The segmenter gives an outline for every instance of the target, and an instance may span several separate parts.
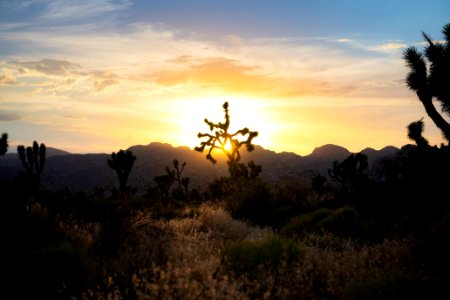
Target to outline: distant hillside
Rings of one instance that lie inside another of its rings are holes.
[[[174,147],[168,144],[154,142],[148,145],[137,145],[129,148],[137,158],[128,182],[142,192],[150,185],[154,183],[154,177],[165,174],[165,166],[172,166],[173,158],[187,163],[184,175],[191,178],[191,187],[204,187],[214,179],[227,174],[225,158],[217,155],[218,162],[215,166],[205,159],[205,154],[197,152],[187,147]],[[53,190],[67,188],[72,191],[84,191],[88,193],[95,187],[101,187],[108,190],[117,186],[117,178],[113,170],[108,167],[106,162],[111,154],[73,154],[53,148],[47,148],[47,160],[42,179],[43,187]],[[317,172],[326,175],[334,160],[341,161],[351,154],[346,148],[329,144],[316,148],[310,155],[304,156],[286,152],[278,153],[256,146],[254,151],[250,153],[243,151],[241,159],[245,162],[252,160],[263,167],[262,178],[268,181],[289,180],[303,180]],[[12,179],[22,167],[16,153],[10,153],[0,159],[0,177],[2,181],[7,181]],[[368,147],[363,151],[369,158],[370,165],[375,163],[383,157],[393,156],[399,149],[389,146],[377,151]]]

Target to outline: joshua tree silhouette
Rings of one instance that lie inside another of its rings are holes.
[[[40,181],[40,177],[43,171],[46,159],[46,148],[45,144],[41,143],[40,145],[34,140],[32,147],[28,147],[25,149],[24,145],[19,145],[17,149],[19,157],[24,167],[29,180],[31,180],[32,188],[35,189],[38,187]]]
[[[168,199],[170,189],[173,184],[177,182],[176,193],[177,197],[181,197],[185,200],[188,199],[189,192],[188,187],[190,178],[186,177],[182,177],[183,172],[186,165],[185,161],[181,166],[181,168],[178,160],[174,158],[173,163],[174,168],[172,169],[166,166],[166,171],[167,175],[157,176],[153,179],[157,184],[157,188],[163,193],[165,198]]]
[[[3,133],[1,138],[0,139],[0,156],[5,155],[5,154],[7,151],[8,147],[8,143],[7,138],[8,140],[8,135],[5,133]]]
[[[128,151],[120,150],[117,154],[113,152],[110,159],[107,160],[108,166],[116,171],[119,180],[120,192],[123,196],[127,189],[127,184],[128,178],[133,166],[134,162],[136,158],[132,153],[132,151],[126,150]]]
[[[240,172],[241,169],[246,168],[248,171],[247,166],[239,163],[241,157],[240,152],[241,147],[245,145],[248,152],[254,151],[254,146],[252,143],[253,138],[257,137],[258,132],[249,130],[248,128],[244,128],[232,133],[229,132],[230,118],[227,101],[223,105],[225,116],[225,123],[215,123],[211,122],[207,119],[204,120],[209,127],[211,133],[198,133],[198,139],[207,138],[207,141],[202,141],[200,146],[194,148],[199,152],[203,152],[205,148],[209,148],[206,158],[214,164],[218,161],[212,157],[212,151],[215,149],[222,151],[228,158],[229,171],[231,176],[233,176]],[[239,136],[246,137],[246,140],[239,140]],[[254,168],[256,165],[252,163],[251,169],[259,171]],[[226,145],[229,143],[232,146],[227,150]]]
[[[433,98],[437,99],[441,104],[442,112],[450,116],[450,23],[444,26],[442,30],[446,43],[433,42],[430,36],[422,32],[423,37],[427,43],[423,53],[419,52],[416,47],[410,47],[405,51],[403,56],[410,70],[407,76],[406,82],[409,88],[415,92],[422,103],[428,115],[442,132],[445,138],[450,142],[450,125],[436,109],[433,103]]]
[[[408,138],[415,141],[418,147],[425,147],[429,145],[429,142],[422,135],[423,130],[424,128],[424,124],[422,119],[417,121],[416,121],[409,124],[407,128],[408,130]]]
[[[345,159],[341,162],[335,161],[333,163],[332,169],[327,170],[330,177],[340,183],[342,187],[347,191],[349,191],[353,189],[360,184],[366,179],[366,171],[368,167],[368,160],[367,156],[362,153],[358,153],[356,154],[352,154]]]

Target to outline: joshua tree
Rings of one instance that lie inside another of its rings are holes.
[[[0,156],[5,155],[5,153],[7,152],[8,144],[8,140],[7,142],[8,136],[6,133],[3,133],[1,138],[0,141]]]
[[[433,104],[433,97],[441,104],[442,113],[450,116],[450,23],[444,26],[442,31],[444,35],[445,43],[433,42],[429,35],[422,33],[427,45],[422,53],[418,51],[416,47],[409,47],[404,53],[404,58],[410,70],[407,76],[406,82],[409,88],[415,92],[422,103],[428,115],[442,132],[445,138],[450,142],[450,125],[445,119],[442,114],[438,112]]]
[[[408,138],[415,141],[418,147],[425,147],[429,145],[429,142],[422,135],[423,130],[424,128],[424,124],[422,119],[417,121],[410,123],[407,128],[408,130]]]
[[[251,131],[247,128],[242,129],[233,133],[229,133],[230,119],[228,108],[228,102],[224,102],[223,107],[225,114],[225,123],[215,123],[211,122],[207,119],[204,120],[209,127],[211,133],[198,133],[198,139],[207,138],[206,141],[202,141],[200,146],[195,148],[196,151],[203,152],[205,148],[209,148],[206,158],[214,164],[216,163],[216,159],[213,158],[212,151],[216,149],[223,152],[228,157],[229,172],[232,177],[238,174],[241,169],[246,166],[239,163],[241,157],[240,152],[241,147],[245,145],[248,152],[255,150],[251,140],[259,134],[255,131]],[[245,140],[239,140],[239,136],[246,138]],[[230,149],[225,148],[229,143]],[[253,167],[249,166],[251,169],[255,169],[253,163]],[[259,175],[260,169],[258,173]]]
[[[365,172],[368,167],[368,160],[367,156],[361,153],[352,154],[343,161],[342,162],[334,161],[332,169],[328,169],[329,176],[341,184],[342,188],[347,191],[352,190],[360,184],[367,178]]]
[[[25,149],[24,145],[19,145],[17,149],[19,157],[25,169],[26,173],[28,177],[32,182],[33,188],[35,188],[39,185],[40,177],[43,171],[46,159],[46,146],[42,142],[39,146],[35,140],[32,147],[28,147]]]
[[[178,196],[181,196],[186,199],[188,198],[188,187],[190,179],[187,177],[182,177],[182,174],[186,165],[185,161],[181,166],[181,168],[178,160],[174,158],[173,163],[174,168],[172,169],[166,166],[166,171],[167,175],[157,176],[153,179],[157,184],[157,188],[164,193],[164,197],[168,198],[170,187],[175,183],[177,183],[176,191]]]
[[[115,170],[118,176],[120,188],[120,192],[123,196],[127,189],[127,184],[128,178],[133,166],[134,162],[136,158],[132,153],[132,151],[126,150],[128,151],[120,150],[117,154],[113,152],[110,160],[109,158],[107,162],[109,167]]]

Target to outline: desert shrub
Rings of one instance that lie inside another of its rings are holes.
[[[231,213],[232,217],[239,219],[245,219],[250,221],[255,224],[261,225],[265,224],[268,216],[272,208],[272,194],[268,185],[259,179],[255,179],[251,180],[245,180],[244,182],[236,183],[233,187],[233,191],[229,196],[225,198],[226,209]]]
[[[225,249],[224,258],[225,256],[225,270],[230,273],[239,275],[245,273],[251,276],[266,271],[273,272],[277,271],[284,264],[288,264],[301,257],[301,250],[294,241],[276,235],[272,235],[262,240],[246,240],[234,242]]]
[[[275,209],[268,216],[266,221],[267,225],[272,227],[273,228],[278,228],[282,225],[283,225],[296,214],[296,209],[292,206],[286,205],[288,206],[282,206]]]
[[[348,236],[352,236],[356,235],[360,233],[362,229],[362,223],[359,216],[358,212],[354,209],[349,207],[343,207],[338,209],[328,216],[317,223],[316,228],[318,228],[332,232],[341,235]]]
[[[290,206],[294,208],[297,213],[308,211],[312,211],[320,207],[322,203],[327,201],[330,195],[325,192],[321,194],[314,190],[313,185],[306,182],[296,182],[279,182],[273,185],[273,194],[274,202],[277,207]]]
[[[361,232],[362,228],[362,223],[358,213],[355,209],[347,207],[343,207],[333,211],[326,208],[322,208],[310,213],[301,215],[293,218],[284,226],[280,230],[284,234],[300,233],[304,231],[311,231],[316,232],[327,231],[335,233],[339,235],[348,236],[354,236]]]
[[[365,297],[355,298],[364,293],[368,295],[378,287],[385,289],[382,295],[393,295],[388,289],[392,285],[399,296],[390,298],[381,297],[377,299],[408,299],[409,291],[405,291],[401,285],[414,284],[414,280],[423,278],[419,268],[413,262],[410,254],[411,248],[411,240],[386,240],[373,245],[343,237],[327,232],[320,233],[308,233],[302,236],[299,243],[304,251],[304,256],[293,265],[294,273],[289,277],[291,290],[291,299],[345,299],[344,295],[351,299],[366,299]],[[359,287],[357,283],[365,284],[365,280],[373,282],[367,282],[367,287]]]
[[[307,230],[314,229],[316,224],[330,216],[333,213],[332,210],[326,208],[322,208],[307,214],[303,214],[295,217],[290,220],[286,225],[281,228],[281,233],[286,234],[301,233],[302,231]]]

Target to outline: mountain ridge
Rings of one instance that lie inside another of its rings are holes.
[[[134,145],[127,148],[137,157],[129,179],[129,184],[142,192],[154,183],[154,177],[165,174],[166,166],[172,167],[174,158],[187,164],[183,175],[191,178],[191,187],[204,187],[215,178],[228,175],[225,155],[216,155],[218,162],[215,166],[205,158],[205,153],[198,152],[185,146],[179,146],[175,147],[167,143],[152,142],[146,145]],[[51,148],[42,177],[42,187],[52,190],[68,188],[73,191],[89,191],[97,187],[111,189],[117,186],[117,180],[115,172],[107,166],[106,162],[111,154],[102,153],[73,154],[57,149]],[[282,179],[293,180],[305,180],[305,172],[311,175],[319,173],[326,175],[334,160],[344,160],[351,152],[344,147],[331,144],[328,144],[315,148],[310,155],[303,156],[290,152],[274,152],[256,144],[254,152],[242,151],[242,162],[252,161],[263,166],[261,176],[265,181],[274,182]],[[0,176],[5,180],[10,180],[22,167],[16,153],[11,153],[0,159]],[[387,146],[379,150],[368,148],[364,149],[369,158],[369,164],[373,164],[382,157],[394,155],[398,148],[391,146]]]

